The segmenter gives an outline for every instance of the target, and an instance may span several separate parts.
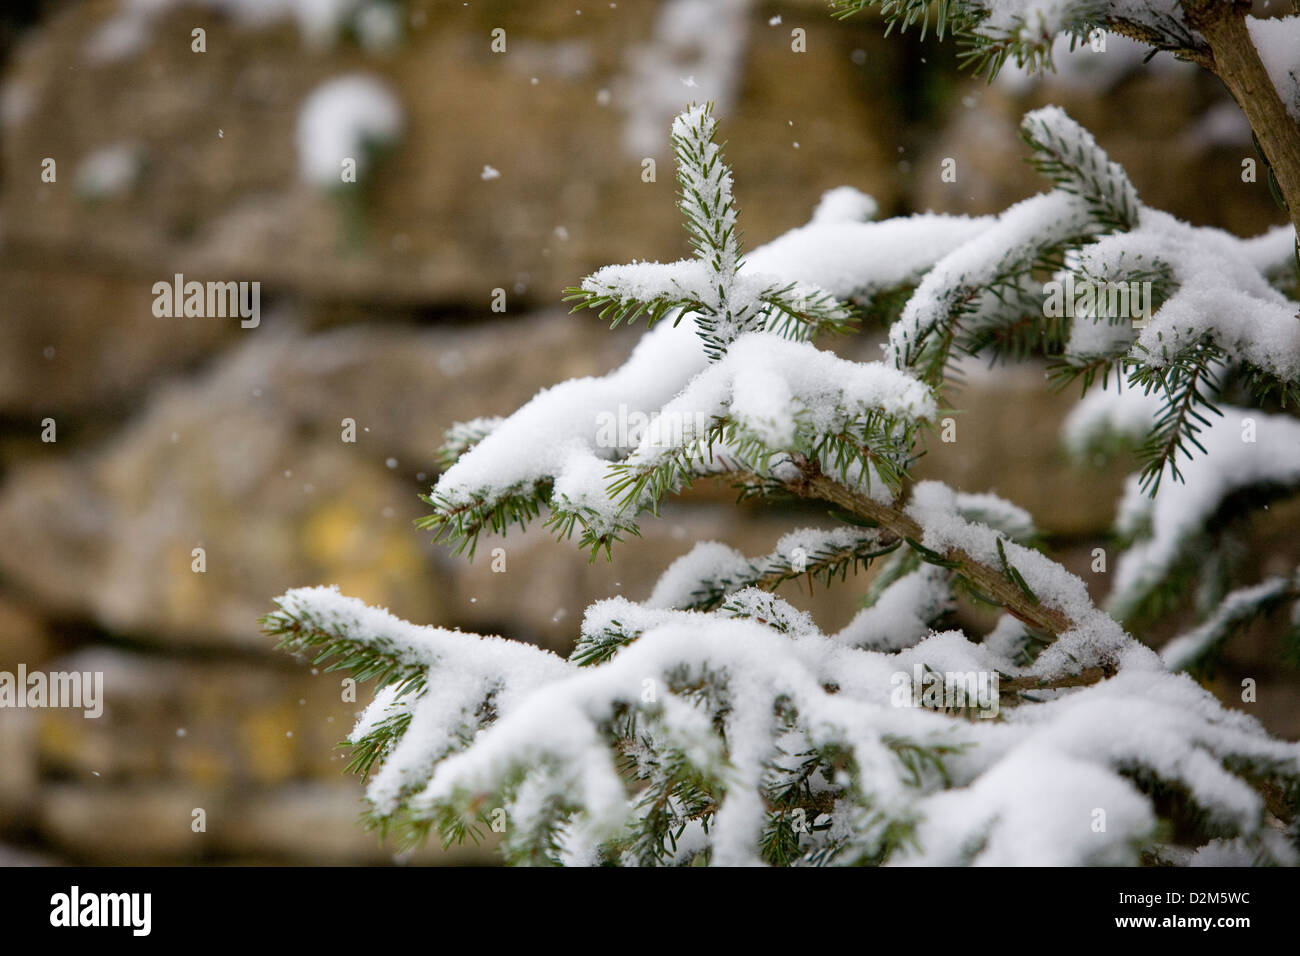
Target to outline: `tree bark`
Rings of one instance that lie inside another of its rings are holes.
[[[1011,614],[1035,630],[1054,637],[1073,629],[1075,624],[1069,617],[1057,609],[1033,600],[1000,570],[984,564],[962,550],[951,549],[942,553],[943,559],[957,565],[955,571],[965,577],[982,592],[999,603]],[[872,521],[900,538],[921,543],[924,536],[924,529],[902,510],[882,504],[842,485],[820,472],[814,462],[800,462],[804,475],[801,480],[787,483],[787,488],[800,497],[818,499],[833,504],[856,517]]]
[[[1266,157],[1287,206],[1291,220],[1300,235],[1300,125],[1290,114],[1277,89],[1273,84],[1250,37],[1245,20],[1251,4],[1221,0],[1185,0],[1184,6],[1189,24],[1205,37],[1210,53],[1209,68],[1221,78],[1245,114]]]

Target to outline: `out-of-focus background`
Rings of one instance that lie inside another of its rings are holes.
[[[339,680],[277,655],[256,622],[285,588],[327,582],[412,620],[507,634],[567,651],[587,603],[616,593],[645,597],[657,573],[696,541],[715,538],[760,554],[790,527],[790,516],[733,508],[729,492],[702,488],[642,527],[645,537],[598,564],[539,529],[507,539],[507,573],[453,556],[415,528],[444,428],[461,419],[508,413],[547,384],[614,368],[641,334],[559,308],[560,290],[605,263],[686,255],[666,137],[672,113],[693,99],[716,101],[750,248],[804,222],[824,189],[849,184],[876,197],[883,216],[926,210],[989,213],[1046,187],[1025,164],[1015,124],[1026,109],[1062,104],[1127,168],[1144,200],[1192,221],[1251,235],[1284,220],[1263,183],[1242,183],[1241,160],[1254,155],[1246,122],[1212,77],[1109,36],[1105,50],[1059,51],[1057,76],[1034,80],[1010,70],[991,86],[958,73],[952,44],[885,36],[874,16],[835,21],[822,0],[86,0],[8,0],[0,17],[0,669],[104,671],[108,710],[95,721],[75,711],[0,710],[0,863],[391,863],[395,852],[355,826],[361,790],[335,749],[361,704],[341,701]],[[1067,565],[1086,573],[1091,549],[1104,543],[1125,468],[1079,469],[1057,452],[1056,427],[1076,395],[1049,395],[1039,366],[968,374],[958,443],[932,450],[921,471],[972,491],[995,491],[1030,509]],[[1234,645],[1218,681],[1226,701],[1245,674],[1261,682],[1256,714],[1279,735],[1300,737],[1295,675],[1278,666],[1277,635],[1262,632]],[[153,283],[184,279],[261,282],[261,320],[155,316]],[[861,593],[852,586],[800,598],[828,629],[845,623]],[[1298,518],[1275,507],[1258,554],[1276,553]],[[436,863],[480,857],[428,849],[409,859]],[[339,156],[358,159],[357,183],[342,183]],[[956,159],[958,182],[940,180],[942,159]],[[874,358],[875,338],[840,346]],[[340,439],[347,418],[356,421],[356,443]],[[1105,576],[1084,574],[1102,596]]]

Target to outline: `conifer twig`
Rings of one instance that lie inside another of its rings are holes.
[[[784,483],[787,490],[801,497],[827,501],[856,517],[877,523],[882,528],[915,547],[924,539],[924,528],[899,508],[884,504],[853,490],[825,475],[815,462],[803,459],[798,461],[801,477]],[[999,569],[984,564],[960,549],[949,549],[938,555],[982,592],[993,598],[1015,617],[1033,629],[1055,636],[1073,629],[1076,625],[1067,615],[1053,607],[1031,600],[1030,595]]]

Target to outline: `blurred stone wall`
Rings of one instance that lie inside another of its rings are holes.
[[[672,111],[693,99],[718,99],[746,237],[752,248],[803,222],[823,190],[848,183],[877,197],[885,215],[924,209],[987,213],[1043,188],[1021,159],[1014,123],[1026,108],[1059,101],[1127,165],[1143,198],[1187,218],[1252,234],[1281,219],[1263,188],[1238,181],[1250,138],[1212,82],[1178,66],[1135,68],[1121,49],[1047,80],[983,83],[956,75],[951,47],[883,36],[874,20],[833,21],[821,2],[434,3],[411,0],[331,25],[237,12],[243,4],[94,2],[53,4],[9,45],[0,100],[0,469],[0,668],[104,671],[108,711],[96,721],[70,711],[0,711],[0,862],[386,862],[395,852],[355,826],[360,792],[336,749],[360,704],[341,701],[339,681],[274,653],[255,620],[285,588],[326,582],[413,620],[499,632],[567,651],[587,603],[618,592],[642,598],[661,569],[699,540],[718,539],[759,554],[796,521],[818,523],[825,516],[733,508],[729,491],[702,487],[643,526],[644,537],[598,565],[536,528],[507,539],[507,573],[452,556],[414,528],[444,429],[457,420],[509,412],[550,383],[615,367],[640,334],[557,309],[560,290],[604,263],[684,255],[666,134]],[[957,444],[933,448],[922,470],[972,491],[994,490],[1029,508],[1076,571],[1108,529],[1124,468],[1083,470],[1062,460],[1054,433],[1073,396],[1048,395],[1038,366],[973,374],[952,401],[963,409]],[[319,83],[352,73],[378,78],[401,104],[403,131],[356,190],[322,190],[300,176],[298,109]],[[154,317],[152,284],[173,277],[261,281],[262,321]],[[846,623],[859,596],[853,587],[793,596],[830,628]],[[1272,667],[1268,635],[1240,649],[1236,667]],[[1260,713],[1282,733],[1300,734],[1294,711]],[[415,861],[480,859],[472,851],[417,853]],[[939,181],[942,158],[958,159],[958,184]],[[877,337],[840,345],[874,359]],[[357,443],[340,441],[342,419],[357,421]],[[792,29],[806,30],[806,54],[791,51]],[[506,29],[506,52],[490,51],[494,28]],[[505,314],[491,312],[493,289],[506,290]],[[206,30],[206,53],[192,51],[193,29]],[[56,422],[57,442],[41,441],[44,419]],[[193,549],[205,550],[206,571],[192,571]],[[655,182],[642,181],[646,158],[658,162]],[[58,165],[54,183],[41,180],[46,158]],[[197,808],[206,811],[205,833],[190,827]]]

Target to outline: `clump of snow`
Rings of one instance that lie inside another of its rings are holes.
[[[1196,437],[1206,451],[1179,465],[1184,481],[1163,483],[1154,500],[1146,495],[1136,474],[1128,479],[1119,508],[1117,531],[1138,538],[1116,564],[1108,605],[1117,616],[1126,617],[1154,586],[1162,581],[1204,529],[1225,498],[1234,492],[1255,485],[1300,486],[1300,422],[1290,417],[1220,405],[1222,417],[1212,418]]]
[[[938,409],[930,389],[917,379],[881,363],[856,363],[802,342],[794,342],[765,332],[747,333],[733,343],[724,357],[702,372],[680,395],[664,407],[662,414],[686,418],[699,411],[710,417],[728,416],[773,449],[792,449],[799,426],[806,422],[818,434],[840,432],[874,411],[897,418],[913,421],[933,419]],[[656,452],[648,435],[632,459],[646,459]]]
[[[80,161],[76,171],[76,186],[78,193],[87,198],[94,199],[106,198],[125,194],[139,181],[144,169],[144,151],[138,143],[118,143],[95,150]]]
[[[660,576],[646,604],[650,608],[679,608],[688,606],[694,602],[695,596],[703,587],[716,582],[744,579],[752,574],[752,564],[742,553],[720,542],[699,542],[686,554],[674,560]]]
[[[994,218],[920,214],[877,222],[833,221],[812,222],[785,234],[747,255],[745,267],[789,281],[799,279],[844,299],[915,284],[939,259],[989,230]]]
[[[1289,381],[1300,379],[1300,330],[1296,304],[1276,289],[1252,262],[1253,250],[1235,237],[1216,229],[1193,227],[1157,210],[1144,209],[1137,229],[1100,239],[1081,254],[1094,272],[1120,272],[1123,263],[1162,263],[1170,269],[1177,288],[1145,324],[1130,351],[1132,358],[1153,366],[1165,365],[1171,356],[1208,334],[1229,353]],[[1284,240],[1283,235],[1268,235],[1268,249]],[[1066,356],[1083,358],[1072,341]]]
[[[1156,821],[1148,800],[1129,783],[1099,765],[1063,755],[1043,746],[1022,745],[966,788],[940,791],[924,799],[917,808],[924,821],[918,829],[916,846],[903,852],[894,865],[960,865],[1007,866],[1136,865],[1135,846],[1152,832]],[[1105,808],[1105,827],[1099,831],[1090,825],[1097,807]]]
[[[651,608],[685,608],[697,603],[701,595],[714,593],[731,594],[767,578],[798,573],[811,568],[816,562],[850,554],[862,549],[872,550],[879,541],[879,531],[874,529],[840,527],[829,529],[804,528],[781,536],[772,552],[759,558],[750,559],[727,545],[717,542],[699,542],[687,553],[674,561],[661,575],[644,606]]]
[[[1300,123],[1300,14],[1270,19],[1257,19],[1251,16],[1246,16],[1246,25],[1253,43],[1279,95],[1291,116]]]
[[[1027,510],[995,494],[989,493],[972,493],[956,491],[953,496],[953,504],[965,520],[989,526],[1017,541],[1024,543],[1035,537],[1037,532],[1032,516]]]
[[[866,222],[875,218],[879,210],[878,204],[874,198],[850,186],[842,186],[827,191],[823,194],[816,207],[810,220],[810,225],[825,225],[833,223],[854,222]]]
[[[722,610],[727,614],[737,617],[754,619],[785,634],[795,637],[821,635],[810,613],[798,609],[774,594],[757,587],[748,587],[731,594]]]
[[[395,96],[383,82],[368,75],[353,74],[335,78],[316,88],[303,103],[298,118],[297,135],[300,169],[305,181],[320,188],[332,188],[342,183],[344,160],[356,160],[358,182],[368,170],[373,148],[394,142],[401,133],[403,122],[402,111]]]
[[[834,635],[835,640],[854,647],[883,651],[903,650],[920,642],[931,633],[931,622],[955,606],[945,570],[936,566],[925,564],[894,582],[884,590],[874,604],[860,611],[841,631]]]
[[[630,450],[609,447],[597,441],[603,415],[622,410],[628,414],[653,415],[707,363],[689,320],[677,325],[664,321],[642,337],[624,366],[604,376],[574,379],[543,391],[504,421],[441,476],[433,491],[451,507],[468,506],[479,500],[494,502],[548,480],[559,478],[555,491],[577,497],[571,504],[587,503],[595,510],[591,520],[615,521],[620,508],[604,491],[613,477],[605,471],[612,457]]]
[[[1289,278],[1293,275],[1296,237],[1294,225],[1277,226],[1256,237],[1238,240],[1240,255],[1255,269],[1263,275],[1271,277],[1278,273],[1287,273]]]
[[[1149,433],[1163,403],[1163,398],[1158,391],[1147,392],[1129,387],[1121,376],[1111,387],[1090,390],[1069,412],[1062,427],[1064,444],[1074,457],[1083,458],[1089,450],[1113,436],[1132,441],[1140,440]]]
[[[1033,259],[1040,247],[1088,233],[1093,228],[1086,202],[1078,196],[1061,191],[1054,191],[1021,201],[997,217],[996,224],[956,247],[937,262],[921,281],[899,319],[891,328],[887,358],[902,367],[911,363],[917,344],[950,316],[960,305],[991,285],[1015,262]]]
[[[1290,578],[1274,577],[1258,584],[1231,592],[1198,627],[1169,641],[1161,650],[1161,658],[1171,671],[1186,670],[1215,644],[1225,637],[1225,629],[1244,614],[1264,603],[1282,598],[1293,591],[1295,584]]]
[[[1131,640],[1113,619],[1095,607],[1082,580],[1041,553],[1010,540],[984,523],[970,520],[963,515],[955,492],[939,482],[923,481],[916,485],[906,511],[924,530],[923,546],[939,553],[961,551],[987,567],[1000,568],[999,539],[1008,564],[1016,569],[1039,601],[1063,613],[1074,626],[1040,656],[1035,665],[1038,673],[1051,673],[1112,662]]]

